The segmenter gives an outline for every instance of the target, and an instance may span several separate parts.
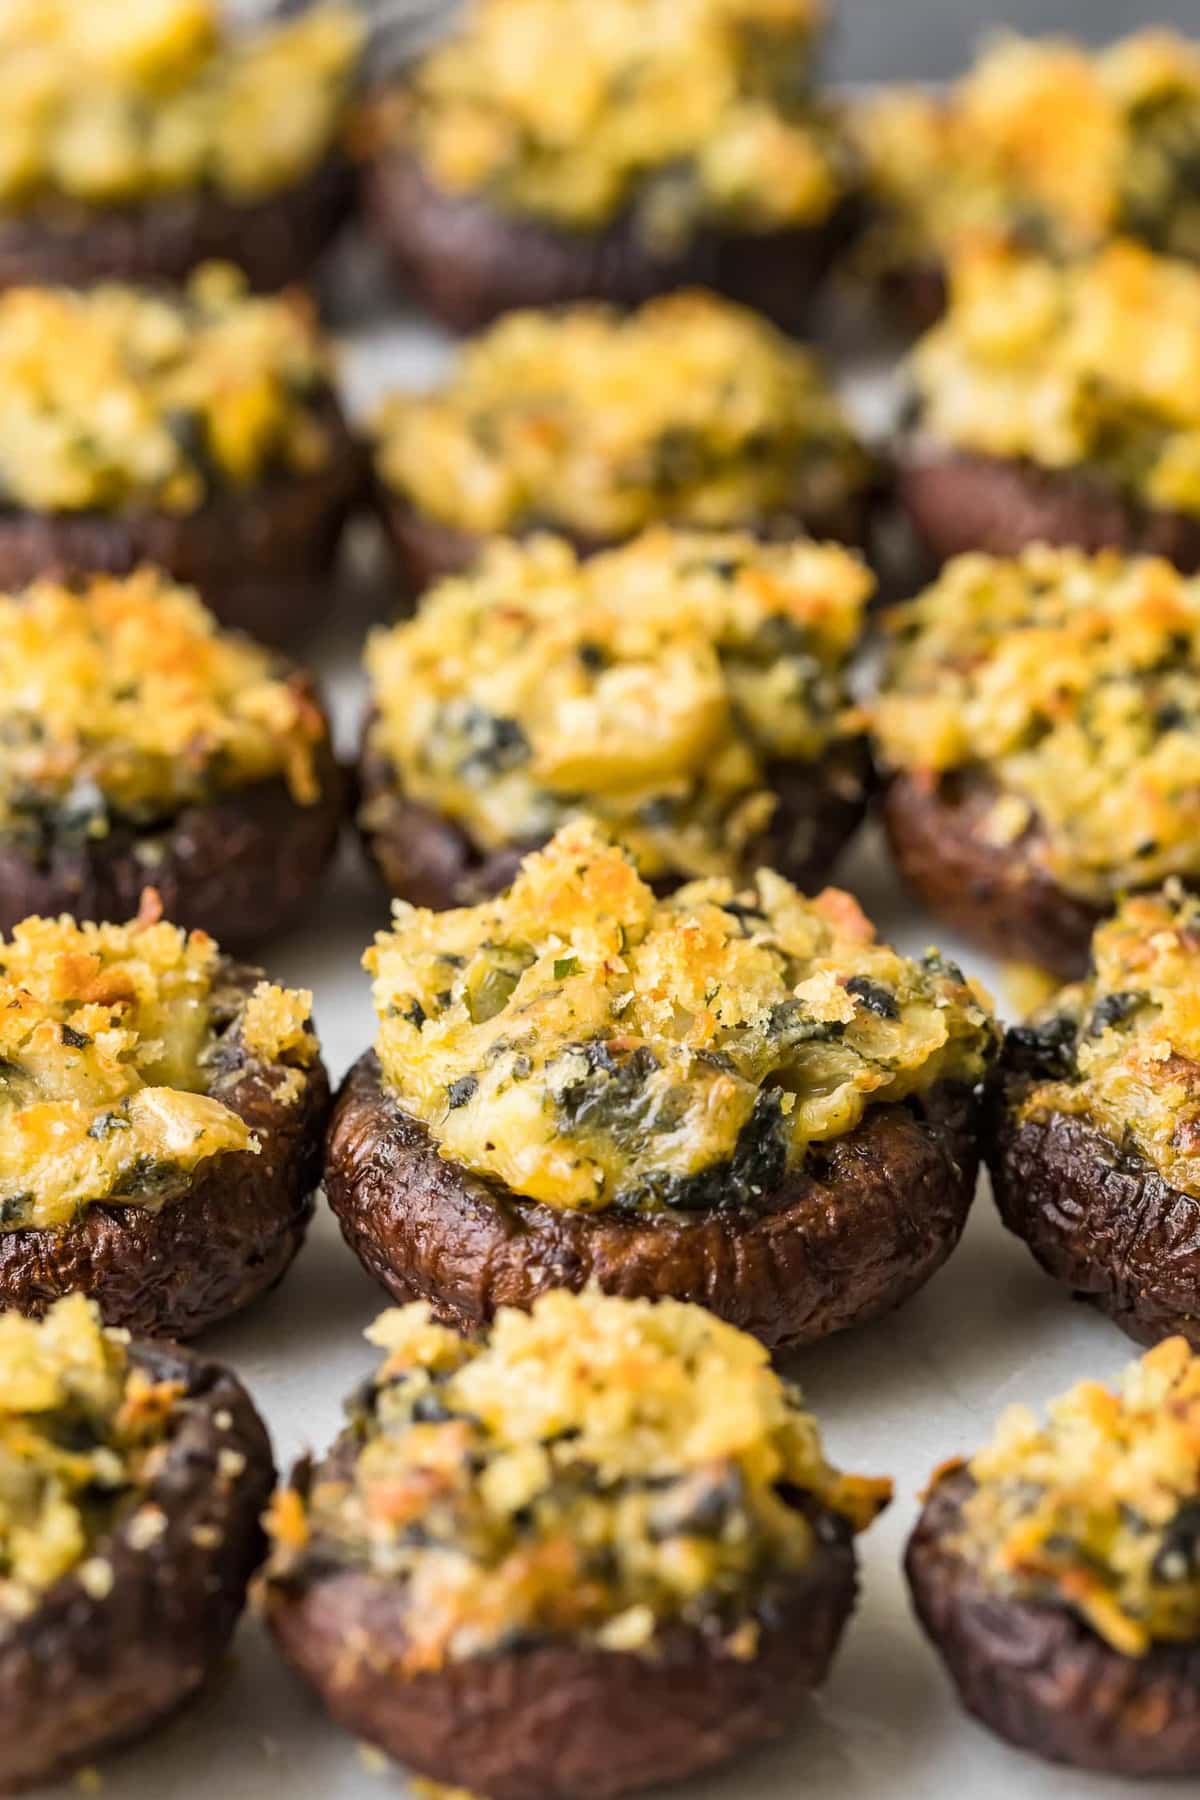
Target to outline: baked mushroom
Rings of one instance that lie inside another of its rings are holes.
[[[469,1343],[436,1324],[421,1304],[384,1314],[367,1334],[386,1353],[381,1368],[351,1404],[348,1427],[324,1461],[300,1466],[273,1504],[264,1594],[267,1620],[283,1653],[342,1725],[420,1772],[506,1800],[601,1800],[696,1774],[787,1731],[807,1690],[822,1681],[855,1600],[854,1536],[889,1502],[891,1483],[839,1474],[825,1460],[816,1423],[755,1342],[695,1307],[554,1292],[541,1297],[531,1316],[505,1309],[484,1339]]]
[[[766,861],[802,886],[818,883],[859,824],[865,808],[870,767],[860,729],[849,711],[844,669],[859,637],[872,580],[860,560],[836,546],[765,545],[747,534],[699,534],[657,529],[612,552],[583,560],[564,539],[495,543],[476,569],[430,590],[413,620],[373,634],[365,654],[373,691],[361,762],[359,824],[370,853],[393,894],[434,907],[469,903],[508,884],[523,854],[583,808],[601,819],[634,851],[642,873],[661,886],[692,876],[738,874]]]
[[[1177,1331],[1200,1349],[1200,1044],[1195,998],[1200,982],[1200,901],[1173,884],[1160,892],[1129,898],[1094,935],[1091,972],[1007,1034],[985,1143],[1000,1215],[1054,1277],[1101,1308],[1136,1339],[1149,1344]]]
[[[109,284],[81,294],[62,288],[17,288],[0,295],[0,591],[14,591],[46,571],[126,573],[147,561],[198,588],[220,620],[270,642],[298,637],[331,611],[333,565],[344,520],[360,486],[358,460],[331,386],[331,358],[307,302],[295,293],[275,298],[247,297],[233,269],[211,265],[197,274],[181,296]]]
[[[585,551],[615,544],[658,522],[720,530],[740,527],[767,538],[828,537],[859,544],[866,542],[874,481],[872,466],[816,360],[765,321],[715,295],[697,291],[660,297],[628,317],[598,305],[509,315],[464,349],[446,381],[430,393],[392,396],[376,416],[375,464],[383,517],[414,588],[469,566],[487,536],[553,529]]]
[[[0,1306],[39,1316],[61,1296],[79,1290],[95,1298],[106,1322],[152,1337],[186,1338],[234,1313],[279,1282],[301,1245],[312,1213],[330,1090],[310,1019],[311,993],[272,986],[254,970],[228,960],[205,933],[187,934],[159,918],[156,896],[148,891],[139,917],[130,924],[79,924],[68,918],[24,920],[0,948]]]
[[[154,884],[171,919],[185,927],[203,927],[232,948],[257,943],[293,923],[311,902],[337,842],[343,785],[330,744],[329,727],[310,676],[236,633],[220,631],[195,596],[149,568],[126,578],[96,577],[73,588],[48,578],[15,595],[0,595],[0,931],[33,913],[117,920],[136,912],[144,886]]]
[[[915,393],[914,428],[897,452],[896,492],[919,538],[940,560],[972,550],[1008,557],[1034,543],[1163,555],[1188,573],[1200,569],[1200,270],[1124,240],[1067,267],[1004,249],[975,253],[956,264],[947,317],[919,342],[910,361]]]
[[[550,1286],[696,1301],[773,1346],[808,1343],[892,1309],[924,1283],[956,1246],[975,1189],[977,1087],[995,1051],[995,1025],[961,972],[935,954],[910,962],[880,942],[851,896],[833,889],[807,901],[779,875],[763,869],[745,889],[718,877],[657,900],[624,852],[580,820],[526,859],[508,893],[477,908],[439,914],[397,904],[393,925],[367,954],[380,1024],[376,1048],[351,1069],[336,1103],[327,1144],[325,1190],[351,1248],[396,1299],[428,1299],[438,1320],[474,1331],[502,1305],[528,1306]]]
[[[941,1656],[966,1708],[1000,1737],[1051,1760],[1126,1777],[1200,1775],[1200,1362],[1178,1336],[1162,1343],[1127,1370],[1116,1391],[1085,1381],[1054,1402],[1044,1425],[1024,1406],[1007,1410],[992,1441],[968,1462],[951,1462],[936,1474],[906,1555],[907,1572],[918,1616]]]
[[[320,5],[296,19],[237,34],[224,26],[218,0],[161,0],[134,6],[79,0],[6,7],[0,41],[0,286],[47,283],[87,286],[99,281],[178,282],[201,262],[216,258],[238,264],[256,289],[276,289],[306,276],[343,221],[349,197],[349,170],[338,141],[363,32],[350,6]]]
[[[925,593],[888,616],[892,650],[873,709],[877,755],[885,780],[883,815],[896,862],[913,892],[936,914],[1000,957],[1040,964],[1064,981],[1083,973],[1093,927],[1124,891],[1154,887],[1170,876],[1200,880],[1200,792],[1192,769],[1200,742],[1200,582],[1182,577],[1164,561],[1036,547],[1009,561],[976,555],[955,559]]]
[[[449,39],[368,102],[360,125],[365,209],[380,242],[414,292],[435,316],[456,329],[478,329],[503,311],[592,299],[633,306],[655,293],[698,284],[718,289],[790,327],[802,321],[828,264],[850,228],[855,170],[836,112],[816,89],[813,65],[824,9],[820,0],[616,0],[475,0]]]
[[[246,1586],[265,1549],[259,1519],[275,1478],[268,1436],[247,1393],[227,1369],[173,1347],[139,1343],[101,1327],[99,1311],[80,1294],[61,1299],[38,1324],[7,1311],[0,1318],[0,1785],[5,1793],[56,1779],[158,1726],[199,1688],[220,1663],[243,1606]]]
[[[849,123],[865,168],[867,222],[854,256],[857,267],[904,324],[924,331],[938,320],[946,304],[948,272],[963,249],[983,241],[1024,245],[1062,260],[1088,254],[1116,235],[1132,235],[1162,253],[1200,259],[1200,46],[1166,29],[1135,32],[1097,52],[1061,37],[1031,39],[1009,33],[989,43],[963,79],[939,91],[900,87],[870,91],[850,106]]]

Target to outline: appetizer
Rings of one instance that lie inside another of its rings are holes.
[[[891,1483],[840,1474],[825,1460],[816,1423],[755,1342],[695,1307],[555,1292],[541,1297],[531,1316],[505,1309],[485,1336],[470,1343],[436,1324],[420,1303],[384,1314],[367,1333],[385,1359],[350,1405],[348,1428],[322,1462],[300,1464],[267,1517],[272,1544],[263,1590],[266,1616],[281,1650],[343,1726],[423,1773],[505,1800],[601,1800],[694,1775],[787,1731],[807,1690],[822,1681],[855,1600],[854,1538],[890,1500]]]
[[[866,168],[869,220],[858,255],[859,265],[908,323],[925,330],[946,305],[947,271],[964,248],[983,242],[1021,244],[1063,260],[1088,254],[1116,235],[1134,235],[1159,252],[1200,260],[1200,48],[1168,30],[1139,31],[1095,53],[1063,37],[1033,39],[1007,34],[991,41],[966,76],[948,89],[885,88],[869,94],[851,110],[851,122]]]
[[[955,266],[949,314],[917,346],[910,361],[915,393],[914,429],[898,451],[897,492],[919,538],[940,560],[973,549],[1008,557],[1035,542],[1163,555],[1189,573],[1200,569],[1200,270],[1124,240],[1067,267],[1010,251],[975,252]]]
[[[211,257],[235,262],[256,289],[274,289],[305,276],[327,245],[347,211],[347,170],[337,142],[362,39],[362,27],[350,5],[315,5],[302,17],[236,35],[224,25],[218,0],[7,0],[0,22],[0,286],[42,282],[86,286],[103,279],[174,282]]]
[[[375,463],[385,522],[415,589],[470,565],[488,535],[559,531],[584,550],[614,544],[658,522],[707,528],[743,528],[769,538],[830,537],[860,544],[866,538],[874,479],[872,465],[815,358],[757,316],[716,296],[698,290],[655,299],[630,316],[596,305],[510,315],[465,348],[445,382],[430,393],[398,395],[386,402],[375,421]]]
[[[138,918],[127,924],[80,924],[68,918],[23,920],[0,948],[0,1306],[40,1316],[59,1296],[82,1289],[97,1301],[105,1321],[153,1337],[186,1338],[227,1317],[276,1284],[300,1248],[312,1213],[329,1091],[310,1017],[311,993],[271,985],[254,970],[228,960],[205,933],[187,934],[160,918],[157,897],[148,889]]]
[[[898,866],[912,890],[939,916],[1003,958],[1040,964],[1064,980],[1083,973],[1092,929],[1125,890],[1154,887],[1171,876],[1200,881],[1200,791],[1195,772],[1200,751],[1200,579],[1183,577],[1163,561],[1035,547],[1010,561],[975,554],[955,559],[927,592],[889,614],[892,649],[873,710],[877,756],[885,776],[884,819]]]
[[[0,1781],[5,1793],[60,1778],[101,1754],[156,1728],[201,1687],[221,1663],[264,1546],[259,1517],[273,1487],[274,1469],[267,1433],[243,1387],[227,1369],[173,1347],[142,1344],[101,1326],[99,1309],[78,1294],[59,1300],[39,1324],[8,1311],[0,1317]]]
[[[1178,1331],[1200,1349],[1200,1013],[1200,901],[1173,884],[1158,892],[1129,898],[1094,934],[1091,971],[1006,1036],[986,1140],[994,1192],[1003,1219],[1054,1277],[1094,1302],[1135,1338],[1149,1344]]]
[[[739,875],[766,861],[805,887],[821,880],[863,817],[870,768],[860,728],[850,714],[844,671],[859,637],[873,580],[860,561],[843,549],[803,543],[767,546],[747,534],[679,533],[661,527],[612,552],[585,560],[564,540],[544,537],[492,545],[477,568],[430,590],[413,620],[372,635],[365,655],[372,691],[361,766],[359,822],[368,849],[393,894],[432,907],[466,904],[507,885],[524,854],[583,808],[598,816],[631,847],[646,878],[660,885],[699,875]]]
[[[936,1472],[905,1561],[916,1610],[969,1711],[1004,1739],[1048,1759],[1123,1777],[1200,1776],[1200,1361],[1179,1336],[1161,1343],[1126,1371],[1116,1390],[1085,1381],[1051,1404],[1045,1425],[1024,1405],[1007,1410],[992,1441],[967,1462],[955,1460]]]
[[[821,0],[566,0],[474,0],[450,37],[370,101],[359,124],[366,208],[382,244],[430,312],[456,329],[475,329],[506,310],[593,298],[630,306],[658,292],[698,283],[717,288],[790,326],[800,321],[851,221],[857,172],[837,116],[815,87],[814,61],[825,11]]]
[[[285,929],[310,905],[337,842],[343,785],[312,678],[236,633],[220,631],[194,595],[148,567],[125,578],[98,576],[72,586],[48,577],[20,593],[0,596],[0,931],[32,913],[122,920],[137,911],[142,889],[152,882],[175,923],[206,928],[229,946],[244,947]]]
[[[475,1330],[501,1305],[528,1306],[550,1286],[697,1301],[772,1345],[807,1343],[898,1306],[944,1262],[959,1238],[975,1188],[977,1090],[997,1046],[988,1008],[955,967],[931,952],[918,963],[880,943],[853,898],[834,889],[808,901],[778,874],[762,869],[745,888],[715,877],[658,900],[625,853],[581,820],[526,858],[510,890],[477,908],[437,914],[397,903],[393,925],[366,954],[380,1023],[376,1047],[350,1071],[336,1104],[327,1145],[325,1189],[351,1248],[396,1299],[427,1298],[440,1321]]]
[[[146,561],[197,587],[221,620],[271,642],[303,634],[326,616],[332,603],[332,568],[344,520],[358,487],[358,462],[332,388],[332,361],[308,305],[296,294],[270,299],[248,297],[233,269],[210,264],[177,296],[109,284],[80,295],[63,288],[14,288],[0,298],[0,588],[15,590],[48,570],[126,572]]]

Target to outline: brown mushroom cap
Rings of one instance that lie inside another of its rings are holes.
[[[918,1617],[942,1657],[967,1710],[1004,1739],[1051,1760],[1129,1777],[1200,1775],[1200,1643],[1158,1644],[1144,1657],[1124,1656],[1066,1611],[1009,1598],[987,1589],[970,1565],[948,1546],[961,1528],[961,1510],[974,1485],[968,1472],[960,1469],[936,1481],[908,1545],[905,1567]]]
[[[325,1189],[345,1237],[368,1271],[398,1300],[427,1299],[438,1320],[467,1331],[479,1328],[503,1305],[525,1308],[551,1286],[580,1290],[594,1280],[606,1294],[694,1301],[773,1347],[806,1344],[887,1312],[914,1293],[949,1256],[963,1230],[975,1186],[974,1097],[962,1089],[934,1088],[918,1104],[873,1107],[852,1132],[811,1150],[808,1161],[757,1207],[664,1214],[584,1213],[515,1197],[442,1157],[425,1126],[401,1108],[383,1085],[377,1057],[369,1052],[351,1069],[336,1101],[327,1141]]]
[[[243,1606],[247,1583],[264,1553],[260,1516],[275,1480],[267,1431],[241,1384],[225,1368],[172,1347],[134,1344],[129,1355],[155,1380],[180,1380],[188,1397],[165,1461],[144,1499],[166,1516],[165,1530],[144,1547],[128,1521],[98,1543],[95,1551],[111,1564],[114,1578],[108,1595],[97,1597],[71,1572],[47,1590],[32,1613],[0,1629],[0,1789],[7,1792],[52,1780],[122,1743],[143,1736],[197,1691],[220,1661]]]
[[[89,1203],[72,1224],[58,1230],[27,1227],[0,1233],[0,1305],[39,1317],[62,1295],[81,1290],[97,1302],[106,1323],[155,1338],[187,1338],[232,1315],[277,1284],[300,1249],[314,1209],[314,1191],[321,1179],[321,1140],[330,1100],[328,1076],[320,1059],[302,1072],[302,1094],[289,1106],[278,1097],[275,1081],[248,1059],[235,1026],[217,1049],[212,1093],[247,1122],[260,1141],[260,1152],[226,1151],[200,1162],[191,1176],[157,1208],[135,1204]],[[255,971],[234,968],[230,977],[249,991],[257,978]]]

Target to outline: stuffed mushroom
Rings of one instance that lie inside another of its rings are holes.
[[[47,578],[19,594],[0,596],[0,931],[33,913],[119,920],[136,912],[143,888],[152,883],[174,922],[208,930],[228,946],[245,947],[292,925],[312,900],[338,840],[343,782],[330,745],[329,727],[310,676],[235,633],[220,631],[194,595],[149,568],[125,578],[97,577],[73,587]]]
[[[348,170],[338,139],[363,33],[350,6],[317,6],[304,17],[237,34],[224,27],[217,0],[157,0],[132,6],[97,0],[34,0],[4,7],[0,31],[0,287],[40,282],[82,286],[109,279],[174,283],[206,259],[219,258],[238,264],[256,289],[275,289],[305,277],[342,222],[348,199]]]
[[[617,543],[658,522],[720,529],[743,528],[773,539],[809,535],[862,544],[867,536],[874,478],[871,463],[813,356],[754,315],[714,295],[699,291],[660,297],[628,317],[597,305],[510,315],[465,348],[446,382],[431,393],[394,396],[380,410],[375,425],[377,481],[385,522],[415,589],[470,564],[486,536],[554,529],[585,550]]]
[[[821,0],[589,0],[475,0],[453,34],[402,79],[374,96],[360,125],[366,209],[380,240],[418,296],[438,318],[458,329],[475,329],[505,310],[595,298],[631,306],[656,293],[697,283],[717,288],[789,326],[801,320],[853,213],[854,164],[836,114],[816,90],[813,64],[824,8]]]
[[[1007,1032],[986,1141],[996,1199],[1003,1219],[1054,1277],[1101,1308],[1135,1338],[1151,1343],[1178,1331],[1200,1349],[1200,1036],[1195,1000],[1200,983],[1200,901],[1173,884],[1161,892],[1130,898],[1095,934],[1090,975],[1061,991],[1032,1020]]]
[[[1172,876],[1200,882],[1200,792],[1194,771],[1200,750],[1200,580],[1184,578],[1164,561],[1034,547],[1010,562],[979,555],[956,558],[927,592],[888,616],[892,651],[873,710],[877,756],[885,778],[884,817],[897,865],[918,898],[962,933],[1004,958],[1040,964],[1064,981],[1083,973],[1092,929],[1126,890],[1152,888]]]
[[[360,770],[358,825],[392,893],[431,907],[465,904],[508,884],[523,854],[583,808],[600,818],[630,846],[647,878],[662,886],[691,876],[739,874],[767,861],[802,886],[819,882],[864,816],[870,769],[861,729],[850,710],[844,670],[859,637],[873,581],[860,560],[836,546],[765,545],[747,534],[688,533],[659,528],[612,552],[584,560],[565,540],[544,537],[492,545],[478,567],[429,591],[414,619],[372,636],[365,656],[373,690]]]
[[[268,1436],[245,1390],[228,1370],[171,1346],[150,1345],[102,1328],[98,1309],[79,1294],[60,1300],[38,1324],[10,1312],[0,1315],[0,1787],[5,1793],[56,1779],[163,1723],[219,1667],[265,1545],[259,1519],[275,1478]]]
[[[1126,1777],[1200,1776],[1200,1362],[1178,1336],[1164,1342],[1127,1370],[1116,1391],[1085,1381],[1054,1402],[1044,1425],[1024,1406],[1008,1410],[991,1442],[968,1462],[952,1461],[936,1474],[906,1556],[915,1607],[970,1712],[1002,1738],[1051,1760]]]
[[[806,1691],[822,1680],[855,1600],[854,1538],[889,1501],[891,1483],[839,1474],[825,1461],[816,1424],[755,1342],[694,1307],[552,1293],[528,1315],[504,1310],[484,1339],[469,1343],[436,1324],[420,1304],[382,1315],[368,1334],[386,1358],[351,1405],[348,1429],[322,1462],[300,1466],[273,1506],[264,1594],[267,1619],[283,1652],[342,1724],[420,1772],[506,1800],[603,1800],[701,1772],[787,1730]]]
[[[273,642],[304,634],[332,609],[332,571],[343,523],[360,485],[357,457],[333,392],[331,353],[302,297],[251,298],[234,270],[213,264],[198,273],[181,295],[109,284],[82,294],[55,287],[11,289],[0,296],[0,590],[12,591],[47,571],[126,573],[145,561],[198,588],[221,621]]]
[[[234,1313],[281,1280],[303,1240],[313,1209],[329,1090],[310,1016],[311,994],[270,984],[257,971],[230,961],[204,933],[187,934],[160,918],[156,896],[148,890],[139,918],[128,924],[79,924],[68,918],[24,920],[0,946],[0,1305],[38,1316],[63,1295],[81,1290],[96,1299],[105,1321],[153,1337],[186,1338]]]
[[[990,42],[968,74],[947,90],[887,88],[868,94],[852,107],[851,124],[866,167],[867,221],[854,260],[906,324],[923,330],[935,323],[946,305],[949,272],[961,251],[982,241],[1026,246],[1063,260],[1089,253],[1116,235],[1132,235],[1159,252],[1200,260],[1200,47],[1171,32],[1149,29],[1095,52],[1062,38],[1028,39],[1010,33]]]
[[[1064,268],[1038,257],[1002,250],[972,252],[956,264],[948,316],[916,346],[911,362],[914,391],[913,427],[897,452],[896,492],[918,536],[939,560],[972,550],[1008,557],[1035,543],[1164,555],[1187,573],[1200,569],[1200,270],[1125,240]]]
[[[995,1026],[980,996],[936,953],[912,962],[880,943],[852,897],[833,889],[807,901],[779,875],[763,869],[745,889],[715,877],[658,900],[625,852],[580,820],[526,859],[507,893],[476,908],[438,914],[397,904],[393,925],[367,954],[380,1024],[376,1048],[351,1069],[336,1104],[327,1145],[325,1189],[350,1246],[396,1299],[427,1298],[440,1321],[475,1330],[502,1305],[528,1306],[550,1286],[697,1301],[773,1346],[809,1342],[892,1309],[924,1283],[956,1246],[975,1189],[977,1090],[996,1049]]]

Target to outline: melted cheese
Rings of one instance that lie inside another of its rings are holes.
[[[583,804],[623,837],[645,873],[722,874],[737,870],[745,847],[765,828],[773,810],[767,767],[772,760],[813,761],[846,736],[844,669],[859,633],[872,582],[861,562],[844,549],[801,543],[768,547],[745,535],[701,535],[658,530],[608,555],[582,560],[560,539],[494,544],[475,571],[428,593],[415,619],[372,637],[366,656],[378,712],[369,741],[394,767],[406,792],[460,823],[481,847],[540,841]]]
[[[297,804],[311,804],[320,797],[313,752],[328,736],[324,719],[301,682],[281,671],[272,655],[243,638],[220,630],[195,596],[150,569],[124,579],[97,577],[83,587],[67,588],[47,579],[20,595],[0,596],[0,830],[40,838],[49,822],[56,835],[103,835],[113,818],[136,822],[155,821],[245,784],[283,775]]]
[[[403,1106],[427,1124],[442,1154],[530,1199],[568,1208],[661,1209],[753,1204],[816,1144],[850,1132],[869,1106],[920,1094],[939,1081],[978,1081],[994,1048],[994,1026],[982,1002],[958,972],[934,956],[916,964],[881,943],[851,897],[831,889],[811,902],[769,870],[740,894],[724,879],[696,883],[659,902],[622,852],[582,821],[562,829],[543,852],[527,857],[509,893],[476,908],[437,914],[396,903],[393,927],[367,954],[380,1024],[378,1047],[387,1082]]]
[[[191,189],[214,189],[236,202],[254,201],[299,180],[329,153],[335,139],[364,32],[350,7],[320,5],[305,17],[249,34],[223,36],[215,0],[7,0],[0,10],[0,80],[5,98],[0,124],[0,205],[13,211],[68,200],[91,206],[119,205]]]
[[[823,220],[843,193],[849,173],[836,129],[814,96],[811,64],[822,8],[813,0],[588,0],[477,0],[456,33],[419,65],[407,86],[390,94],[374,120],[374,131],[412,145],[438,185],[453,192],[483,191],[499,206],[581,229],[600,227],[632,201],[644,232],[664,251],[686,239],[700,219],[717,217],[762,230]]]
[[[185,295],[178,297],[112,284],[81,293],[59,288],[13,288],[0,296],[0,491],[5,501],[45,512],[160,510],[187,514],[223,488],[244,489],[276,472],[305,475],[325,464],[331,451],[319,412],[326,405],[331,365],[309,304],[296,295],[268,298],[248,296],[234,270],[212,264],[193,277]]]
[[[1073,1611],[1123,1655],[1141,1656],[1159,1642],[1190,1642],[1200,1635],[1200,1559],[1197,1555],[1197,1521],[1200,1517],[1200,1362],[1180,1336],[1162,1343],[1127,1370],[1116,1392],[1094,1382],[1083,1382],[1054,1403],[1044,1426],[1023,1406],[1006,1411],[993,1442],[968,1464],[978,1488],[964,1506],[964,1529],[958,1546],[998,1592]]]
[[[998,788],[989,835],[1000,845],[1014,842],[1036,823],[1038,835],[1020,848],[1040,861],[1060,886],[1103,904],[1125,888],[1200,871],[1200,581],[1181,576],[1165,562],[1034,548],[1014,562],[973,555],[952,561],[935,586],[888,618],[894,650],[873,710],[878,743],[885,763],[937,778],[954,772],[981,774]]]
[[[754,1656],[754,1600],[771,1575],[805,1566],[816,1540],[802,1508],[780,1494],[797,1491],[861,1531],[889,1501],[891,1483],[841,1475],[826,1462],[816,1423],[755,1341],[696,1307],[559,1292],[539,1298],[530,1314],[503,1309],[485,1339],[468,1342],[432,1323],[423,1305],[388,1312],[367,1333],[387,1354],[356,1419],[360,1445],[349,1477],[318,1483],[299,1525],[275,1508],[273,1573],[283,1575],[314,1534],[405,1586],[409,1667],[413,1671],[500,1648],[518,1633],[569,1633],[602,1650],[644,1649],[667,1620],[704,1621],[728,1656]]]
[[[538,523],[594,539],[622,539],[661,519],[705,527],[759,526],[815,504],[829,508],[866,486],[870,468],[831,389],[811,355],[757,316],[711,294],[666,295],[628,316],[597,306],[509,315],[466,347],[448,381],[428,396],[396,396],[377,418],[377,463],[385,482],[423,512],[474,533],[521,532]]]

